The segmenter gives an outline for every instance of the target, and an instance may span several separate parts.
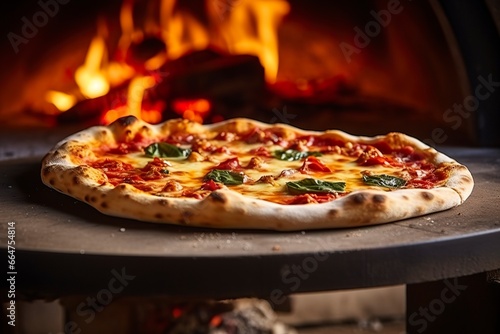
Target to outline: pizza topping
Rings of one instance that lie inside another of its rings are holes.
[[[240,164],[239,159],[236,157],[232,158],[231,158],[221,163],[213,168],[215,170],[227,170],[231,171],[242,170],[243,168]]]
[[[161,192],[172,192],[179,191],[183,189],[182,185],[178,182],[174,180],[168,180],[165,185],[162,189]]]
[[[304,174],[312,171],[317,172],[331,172],[330,168],[323,164],[320,160],[313,156],[308,156],[310,157],[307,157],[303,164],[300,168],[299,171]]]
[[[367,146],[361,153],[356,161],[359,165],[364,166],[387,165],[389,165],[386,158],[383,155],[378,149],[372,146]]]
[[[191,149],[187,148],[182,148],[176,145],[174,145],[164,142],[154,143],[145,148],[145,154],[149,157],[167,157],[172,158],[187,159],[191,152]]]
[[[372,175],[364,174],[362,177],[364,183],[369,184],[367,185],[379,186],[389,188],[400,188],[406,185],[406,181],[403,179],[397,177],[384,174],[376,175]]]
[[[224,131],[217,133],[175,133],[162,138],[149,137],[117,143],[113,146],[104,146],[95,151],[98,156],[105,158],[111,153],[122,155],[140,150],[153,159],[143,167],[131,156],[120,161],[101,159],[91,165],[103,171],[111,184],[129,183],[142,190],[154,189],[155,193],[162,192],[162,196],[203,198],[209,193],[226,186],[257,184],[261,186],[237,187],[236,192],[283,204],[321,203],[356,190],[375,186],[389,189],[406,188],[417,188],[428,189],[441,186],[449,173],[435,165],[424,152],[407,144],[379,141],[370,144],[344,139],[332,133],[317,135],[301,135],[288,129],[252,127],[240,131]],[[299,172],[308,175],[309,179],[300,180]],[[166,158],[174,164],[175,170],[171,169],[170,163],[161,158]],[[347,183],[343,182],[332,182],[336,179],[345,179]],[[168,179],[173,172],[177,180]]]
[[[298,172],[298,170],[294,169],[286,169],[282,171],[281,172],[275,179],[276,180],[280,178],[288,177]]]
[[[154,180],[162,178],[169,174],[167,167],[172,166],[169,162],[156,157],[152,161],[148,162],[147,165],[140,170],[141,171],[140,175],[143,180]]]
[[[265,129],[265,130],[255,127],[246,134],[242,136],[242,140],[249,144],[260,143],[272,144],[276,144],[284,147],[287,143],[281,136],[274,132],[269,129]]]
[[[255,148],[249,151],[251,152],[248,153],[256,155],[263,157],[269,158],[271,157],[271,153],[269,153],[269,152],[265,146],[260,146],[259,148]]]
[[[304,194],[296,196],[291,200],[287,201],[286,205],[287,204],[292,204],[290,205],[299,204],[312,204],[323,203],[331,201],[339,197],[335,194],[330,193],[324,194],[316,194],[312,193],[314,194]]]
[[[286,185],[288,192],[292,194],[321,193],[331,193],[344,192],[346,184],[345,182],[332,182],[319,180],[311,178],[307,178],[302,180],[294,182],[287,182]]]
[[[289,149],[285,150],[276,150],[273,152],[273,156],[278,159],[280,160],[289,161],[294,161],[301,160],[304,158],[311,156],[319,156],[323,155],[319,152],[298,151],[293,149]]]
[[[262,159],[258,157],[252,157],[249,162],[247,166],[246,165],[246,169],[257,169],[262,167],[263,163],[264,163]]]
[[[237,139],[236,133],[223,131],[223,132],[218,133],[216,137],[214,138],[217,140],[219,140],[227,142],[231,142]]]
[[[270,184],[274,186],[278,185],[277,184],[277,182],[275,182],[275,177],[274,177],[271,175],[263,175],[255,182],[258,183],[265,183]]]
[[[101,170],[107,174],[108,172],[111,173],[122,172],[127,170],[131,170],[135,167],[127,163],[117,160],[109,159],[105,159],[103,160],[99,160],[91,163],[90,166]]]
[[[199,153],[194,151],[189,155],[188,160],[191,162],[200,162],[205,160],[205,157]]]
[[[209,179],[209,180],[203,183],[201,187],[202,190],[207,190],[214,191],[222,188],[222,186],[220,183],[216,183],[213,179]]]
[[[248,181],[248,177],[244,174],[230,171],[226,170],[215,169],[206,174],[203,181],[213,180],[213,181],[221,183],[225,185],[239,185],[244,183]]]

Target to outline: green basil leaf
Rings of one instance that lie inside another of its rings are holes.
[[[210,171],[204,178],[205,182],[207,180],[212,180],[216,182],[222,183],[225,185],[238,185],[243,184],[246,180],[246,176],[243,174],[238,173],[226,170],[218,170],[217,169]]]
[[[346,184],[345,182],[332,182],[319,180],[311,178],[307,178],[302,180],[294,182],[287,182],[286,184],[288,192],[292,194],[318,193],[331,193],[344,192]]]
[[[382,175],[363,175],[363,180],[366,184],[374,186],[379,186],[389,188],[398,188],[402,187],[406,185],[406,181],[403,179],[397,177],[384,174],[380,174]]]
[[[191,154],[191,149],[178,147],[178,146],[163,142],[154,143],[145,148],[145,154],[149,157],[160,157],[165,158],[163,157],[176,158],[185,159]]]
[[[319,152],[315,152],[299,151],[291,149],[287,149],[289,150],[275,150],[273,153],[274,157],[280,160],[289,161],[295,161],[300,160],[309,156],[319,156],[323,155]]]

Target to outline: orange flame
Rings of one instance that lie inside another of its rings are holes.
[[[208,8],[213,20],[220,20],[217,33],[221,36],[229,51],[235,54],[249,54],[258,56],[262,65],[265,69],[266,80],[270,83],[275,83],[278,72],[278,64],[279,60],[278,49],[278,26],[283,17],[289,12],[290,8],[289,4],[284,0],[233,0],[233,2],[226,1],[226,6],[230,6],[230,8],[221,8],[219,4],[220,0],[210,1]],[[221,10],[228,13],[225,19],[221,16]]]
[[[117,48],[122,57],[114,61],[108,61],[108,53],[105,36],[107,36],[105,25],[98,21],[98,35],[92,39],[84,63],[75,71],[75,80],[82,97],[89,99],[105,95],[116,86],[130,80],[126,104],[106,111],[100,121],[107,124],[122,116],[131,115],[153,122],[161,121],[162,111],[155,107],[147,106],[142,103],[145,90],[154,86],[158,82],[154,78],[137,71],[156,71],[167,61],[178,58],[190,51],[205,49],[213,45],[228,51],[233,54],[249,54],[257,56],[265,69],[266,82],[275,83],[279,65],[278,44],[278,26],[283,17],[289,12],[289,3],[285,0],[210,0],[206,0],[207,17],[209,22],[203,22],[191,13],[177,5],[177,0],[161,0],[159,7],[159,17],[157,21],[152,17],[146,17],[143,29],[138,28],[134,18],[134,8],[135,0],[124,0],[120,13],[120,23],[122,32]],[[124,57],[132,44],[142,41],[145,35],[153,33],[162,37],[167,49],[144,62],[143,70],[134,69],[125,62]],[[185,118],[202,123],[212,109],[210,101],[203,99],[179,100],[172,102],[174,110]],[[60,92],[50,91],[45,98],[62,112],[72,107],[77,101],[77,96]]]

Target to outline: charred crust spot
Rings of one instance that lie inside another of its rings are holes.
[[[462,182],[466,184],[472,183],[472,179],[470,177],[466,176],[462,176],[461,179]]]
[[[183,213],[182,211],[182,216],[181,223],[185,224],[189,224],[190,220],[190,218],[194,215],[193,212],[189,211],[184,211]]]
[[[159,213],[157,213],[153,216],[158,219],[163,219],[163,214]]]
[[[68,194],[71,195],[74,193],[72,191],[71,188],[68,188],[67,191]]]
[[[328,211],[328,215],[334,217],[338,215],[339,213],[340,212],[336,209],[332,209]]]
[[[106,130],[102,130],[101,133],[102,137],[103,136],[107,135],[107,131]]]
[[[126,190],[127,188],[128,187],[124,184],[122,184],[117,187],[121,190]]]
[[[85,195],[84,199],[87,203],[88,201],[89,203],[90,199],[89,195]]]
[[[385,202],[387,198],[385,195],[379,194],[377,194],[372,197],[372,199],[373,203],[377,204],[381,204]]]
[[[72,179],[73,186],[74,185],[78,185],[80,182],[77,176],[74,176]]]
[[[125,194],[123,197],[123,198],[128,199],[132,198],[131,197],[129,194]]]
[[[120,118],[115,121],[118,124],[123,127],[126,127],[131,125],[138,121],[138,119],[134,116],[126,116]]]
[[[49,184],[53,186],[54,186],[56,182],[54,178],[52,178],[49,180]]]
[[[425,191],[421,193],[422,198],[425,200],[430,201],[434,199],[434,195],[430,192]]]
[[[97,200],[98,199],[94,196],[90,196],[89,201],[93,203],[95,203]]]
[[[367,198],[366,194],[364,193],[356,193],[358,194],[353,194],[351,198],[351,201],[353,204],[360,205],[366,202]]]
[[[407,200],[409,200],[409,197],[405,195],[404,196],[403,194],[402,199]]]
[[[167,200],[162,198],[163,199],[158,200],[158,204],[160,204],[162,206],[169,206],[170,204]]]
[[[105,209],[107,209],[109,207],[107,203],[108,202],[102,201],[100,206]]]
[[[209,196],[212,200],[218,202],[222,203],[226,203],[227,201],[227,200],[226,196],[218,192],[212,192]]]
[[[48,176],[50,173],[50,167],[45,167],[43,170],[43,174],[44,176]]]

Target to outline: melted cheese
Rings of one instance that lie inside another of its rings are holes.
[[[299,181],[306,178],[312,178],[333,182],[342,181],[346,183],[345,194],[356,190],[373,188],[381,190],[390,190],[385,188],[369,186],[362,182],[362,171],[368,171],[374,174],[386,174],[396,176],[401,176],[401,169],[379,165],[373,166],[360,166],[356,161],[358,157],[351,157],[337,153],[325,153],[317,157],[320,162],[329,168],[332,172],[322,172],[310,171],[306,173],[297,172],[285,177],[278,177],[285,170],[299,170],[304,163],[304,159],[293,161],[282,161],[273,156],[269,157],[259,156],[250,152],[264,146],[266,150],[272,154],[276,150],[283,150],[284,148],[278,145],[250,144],[240,141],[229,142],[214,140],[210,140],[211,144],[220,147],[224,146],[229,148],[230,153],[208,153],[202,151],[203,161],[195,162],[185,159],[185,160],[161,158],[169,163],[168,174],[157,180],[147,181],[148,185],[152,187],[151,193],[159,196],[174,197],[184,196],[186,191],[191,192],[199,192],[204,182],[205,175],[219,164],[236,157],[243,168],[237,172],[243,172],[249,179],[245,184],[227,187],[244,195],[280,203],[284,203],[296,196],[288,194],[285,184],[290,181]],[[124,155],[112,155],[102,152],[100,157],[120,160],[140,169],[147,165],[153,159],[142,153],[132,153]],[[179,190],[169,191],[164,189],[167,182],[177,181],[183,188]],[[257,157],[262,161],[261,165],[254,168],[246,168],[253,157]],[[271,183],[255,182],[264,176],[272,176],[275,181]],[[201,191],[205,196],[211,191]],[[313,147],[311,151],[320,150]]]

